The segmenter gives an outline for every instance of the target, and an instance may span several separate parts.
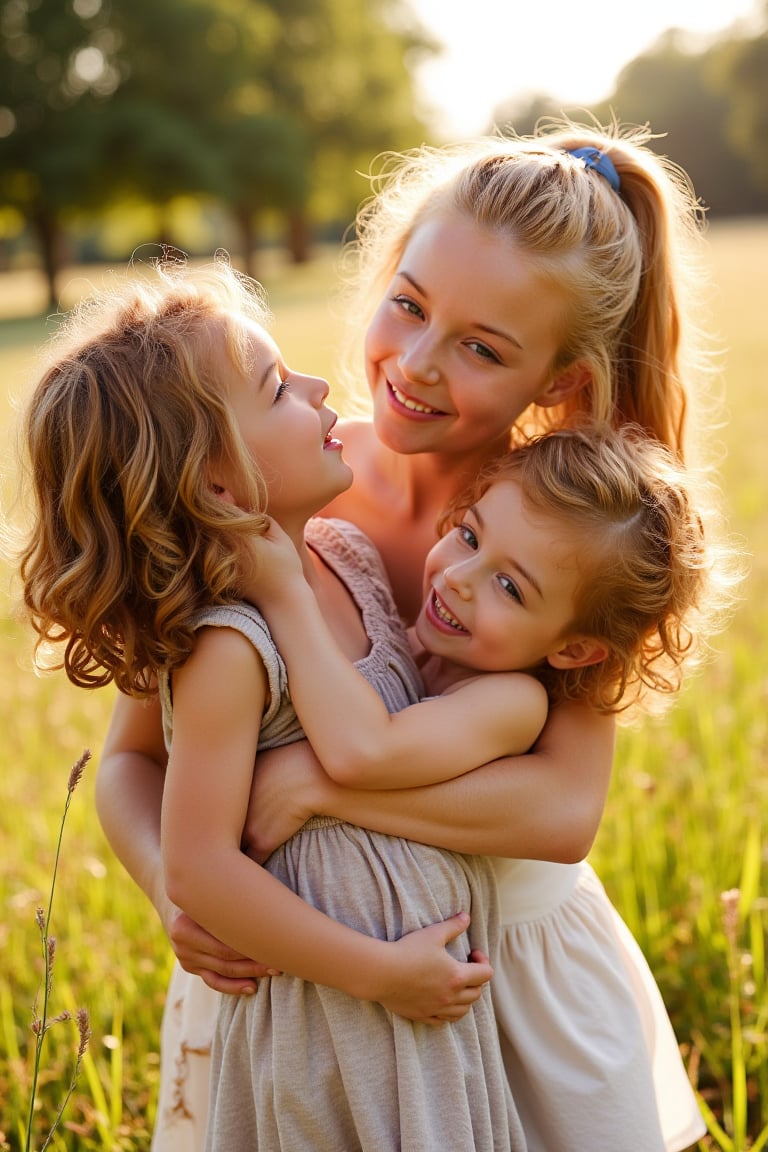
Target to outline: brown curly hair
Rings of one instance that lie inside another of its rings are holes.
[[[609,650],[603,662],[559,671],[547,665],[538,671],[553,704],[563,699],[583,700],[604,713],[619,713],[642,702],[647,710],[660,710],[665,699],[680,688],[683,671],[702,659],[706,639],[724,622],[740,577],[738,553],[718,528],[717,494],[711,484],[683,469],[671,451],[633,424],[614,429],[608,424],[583,423],[536,437],[488,466],[440,520],[440,531],[443,535],[493,483],[511,480],[519,484],[529,508],[566,521],[585,534],[575,614],[568,629],[601,641]]]
[[[262,479],[241,438],[220,379],[223,349],[237,373],[247,370],[246,316],[264,325],[269,316],[261,289],[222,261],[196,271],[182,262],[157,263],[151,277],[133,276],[78,305],[51,342],[46,365],[25,409],[22,428],[32,506],[31,525],[20,558],[24,606],[37,634],[34,653],[38,661],[50,646],[65,645],[62,658],[46,665],[64,668],[72,683],[92,688],[114,681],[122,692],[144,697],[153,691],[153,672],[181,664],[193,648],[193,617],[202,605],[238,599],[238,557],[244,534],[265,530],[265,493]],[[227,461],[242,478],[251,511],[246,513],[217,499],[210,481],[211,461]]]

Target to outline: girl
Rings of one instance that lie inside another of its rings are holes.
[[[344,657],[320,614],[289,537],[275,525],[255,545],[256,566],[247,592],[261,607],[287,667],[292,697],[311,745],[331,779],[345,787],[393,789],[428,785],[458,776],[496,758],[522,753],[532,744],[544,722],[548,701],[582,700],[601,712],[614,713],[638,704],[646,693],[673,693],[724,604],[716,549],[703,530],[705,508],[694,501],[691,485],[668,451],[635,428],[584,427],[536,439],[488,467],[443,525],[444,534],[427,556],[423,585],[424,600],[413,630],[425,685],[433,697],[390,716],[377,695]],[[580,875],[545,862],[495,859],[498,881],[505,892],[503,948],[491,957],[496,970],[491,991],[508,1046],[506,1058],[517,1066],[520,1110],[529,1151],[565,1152],[572,1148],[659,1151],[664,1148],[649,1050],[654,1050],[681,1099],[692,1099],[672,1030],[648,967],[591,870],[583,864]],[[643,1034],[644,1021],[656,1029],[650,1045]]]
[[[648,150],[649,132],[614,128],[608,131],[566,123],[549,126],[534,138],[495,137],[444,149],[423,149],[393,162],[374,198],[361,214],[352,255],[361,301],[347,308],[351,327],[366,332],[365,361],[374,419],[344,425],[345,449],[356,477],[353,487],[330,503],[327,512],[359,524],[381,552],[401,613],[411,622],[419,608],[422,569],[439,514],[479,471],[517,441],[516,428],[558,427],[583,411],[618,424],[632,420],[680,455],[690,456],[689,409],[699,407],[695,384],[704,362],[689,308],[700,305],[703,278],[697,264],[697,203],[683,175]],[[245,843],[257,854],[269,852],[315,811],[331,811],[361,825],[458,850],[576,865],[589,851],[601,817],[611,769],[614,722],[580,702],[564,701],[550,710],[543,732],[528,755],[500,760],[440,785],[380,793],[337,788],[319,771],[305,743],[260,757]],[[104,828],[121,860],[153,900],[184,967],[223,992],[248,992],[264,967],[224,947],[169,903],[163,887],[158,828],[165,758],[158,707],[143,710],[122,697],[118,699],[97,778],[97,801]],[[157,1149],[193,1147],[205,1109],[206,1057],[210,1039],[202,985],[175,969],[165,1020],[161,1122],[173,1113],[175,1060],[186,1076],[182,1103],[189,1145],[157,1138]],[[687,1092],[679,1109],[660,1069],[659,1087],[668,1149],[686,1147],[704,1130]]]
[[[85,304],[58,340],[28,406],[24,428],[31,469],[34,520],[21,562],[25,605],[41,644],[65,644],[61,665],[74,683],[90,688],[111,681],[137,701],[154,698],[157,672],[171,746],[163,808],[163,843],[169,895],[226,944],[296,976],[263,981],[253,998],[222,998],[221,1032],[231,1043],[217,1064],[208,1139],[210,1148],[317,1149],[524,1149],[523,1138],[504,1078],[487,984],[489,964],[467,964],[466,915],[416,933],[414,929],[472,906],[480,949],[491,949],[495,891],[487,862],[323,821],[263,869],[239,850],[256,750],[301,738],[281,663],[258,614],[238,603],[238,568],[247,537],[264,531],[266,506],[285,526],[342,648],[395,710],[416,699],[421,683],[375,555],[359,531],[308,518],[351,481],[323,380],[291,373],[263,327],[264,305],[227,266],[193,274],[176,270]],[[247,1096],[237,1090],[228,1062],[234,1050],[249,1079]],[[452,1029],[427,1025],[450,1020]]]

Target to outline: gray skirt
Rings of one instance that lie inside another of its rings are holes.
[[[380,1004],[357,1000],[339,991],[285,975],[261,980],[252,997],[221,996],[213,1046],[207,1152],[448,1152],[524,1152],[525,1142],[503,1068],[489,987],[461,1021],[436,1028],[389,1014]],[[268,870],[309,903],[360,932],[389,941],[466,909],[472,916],[471,928],[447,946],[455,958],[465,960],[473,947],[491,954],[496,944],[487,927],[498,923],[495,878],[487,861],[371,832],[337,820],[314,817],[267,861]]]

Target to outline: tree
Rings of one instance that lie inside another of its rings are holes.
[[[102,169],[98,161],[103,141],[103,123],[98,113],[101,92],[113,82],[98,43],[104,24],[98,17],[79,16],[75,9],[64,8],[57,0],[6,0],[0,6],[0,106],[4,130],[0,143],[0,200],[18,210],[37,237],[48,282],[50,303],[56,304],[55,275],[60,256],[62,222],[68,212],[81,205],[99,202],[103,192]]]
[[[733,126],[737,105],[737,86],[723,61],[734,58],[735,43],[727,40],[699,53],[686,52],[684,35],[673,29],[663,35],[652,49],[630,62],[621,72],[609,99],[589,109],[596,119],[607,124],[615,117],[627,124],[648,124],[656,137],[649,146],[667,156],[687,172],[704,206],[715,216],[766,211],[768,183],[761,189],[747,157],[746,138],[741,142]],[[562,109],[548,96],[536,95],[526,104],[512,104],[498,110],[498,122],[510,124],[520,133],[531,132],[540,117],[558,115]],[[764,139],[768,126],[764,100],[768,98],[768,81],[764,79],[762,96],[747,72],[744,79],[745,92],[755,96],[751,122],[756,127],[751,139],[752,150],[768,172],[767,149],[754,148],[754,139]],[[762,115],[764,125],[762,138],[757,125]],[[584,115],[580,109],[571,113],[577,120]],[[748,123],[747,115],[738,124]],[[768,72],[768,59],[762,65]]]
[[[723,47],[716,62],[715,81],[729,96],[729,110],[726,127],[729,139],[763,193],[763,208],[768,198],[768,32],[754,38],[733,41]]]
[[[262,211],[278,209],[286,219],[296,258],[305,256],[309,214],[350,219],[361,196],[355,169],[368,163],[376,151],[420,143],[425,130],[414,114],[409,60],[434,47],[412,21],[402,0],[201,0],[113,0],[0,0],[0,202],[18,209],[38,236],[54,304],[59,238],[67,218],[83,208],[96,211],[131,193],[162,207],[184,193],[225,202],[238,224],[247,262],[256,243]]]

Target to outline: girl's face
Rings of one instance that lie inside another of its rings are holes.
[[[238,422],[242,437],[264,478],[268,493],[268,510],[288,532],[294,526],[302,528],[307,519],[352,483],[352,471],[342,458],[342,443],[331,435],[337,414],[325,405],[329,389],[326,380],[292,372],[285,366],[275,342],[256,322],[243,320],[248,339],[249,367],[244,377],[235,372],[223,349],[219,354],[225,362],[226,393]],[[242,504],[244,498],[235,479],[225,476],[220,482],[230,491],[236,503]]]
[[[476,504],[465,512],[459,524],[442,537],[429,553],[425,563],[424,602],[415,626],[416,635],[425,650],[454,664],[480,671],[523,671],[535,668],[581,638],[572,632],[578,587],[583,577],[578,558],[584,549],[583,533],[576,532],[559,518],[530,509],[516,480],[505,480],[494,483]]]
[[[414,232],[403,253],[396,273],[365,335],[367,375],[374,402],[374,420],[378,437],[392,450],[404,453],[451,452],[462,454],[486,446],[507,448],[510,428],[523,411],[548,390],[566,321],[565,299],[510,242],[481,227],[456,210],[430,216]]]

